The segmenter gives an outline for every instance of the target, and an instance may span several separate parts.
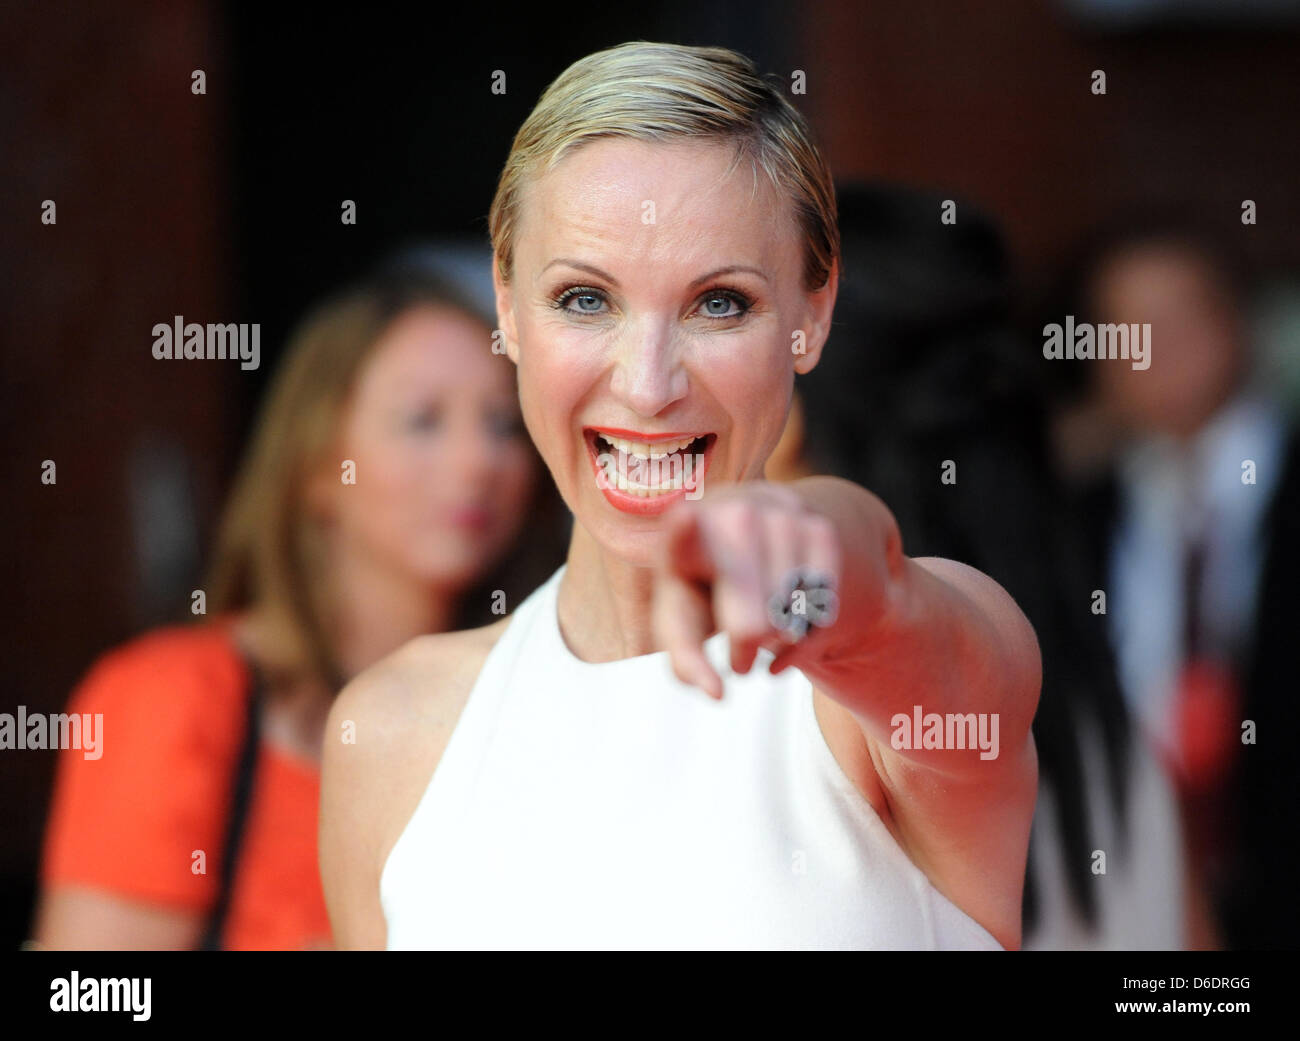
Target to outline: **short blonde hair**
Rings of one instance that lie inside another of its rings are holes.
[[[545,174],[574,149],[597,138],[622,137],[651,141],[710,138],[737,143],[737,161],[747,157],[791,203],[804,240],[804,285],[809,291],[824,287],[840,251],[835,195],[831,173],[814,142],[807,122],[778,87],[761,76],[749,59],[733,50],[635,41],[592,54],[570,65],[547,89],[516,134],[490,210],[489,230],[501,280],[510,282],[522,192],[527,181]]]

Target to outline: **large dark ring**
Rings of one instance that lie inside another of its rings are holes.
[[[798,566],[787,573],[778,591],[771,596],[768,605],[769,620],[787,642],[796,643],[805,638],[812,627],[825,628],[833,624],[838,614],[838,598],[834,588],[834,580],[828,573]]]

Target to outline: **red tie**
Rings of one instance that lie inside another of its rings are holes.
[[[1231,771],[1240,745],[1241,710],[1239,692],[1228,653],[1213,647],[1204,623],[1202,608],[1207,535],[1210,529],[1208,524],[1188,544],[1185,565],[1184,610],[1185,629],[1184,658],[1176,683],[1173,703],[1175,748],[1171,767],[1180,792],[1189,851],[1203,869],[1211,888],[1220,883],[1227,858],[1228,791]]]

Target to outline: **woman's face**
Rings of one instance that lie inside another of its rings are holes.
[[[355,484],[343,484],[339,461],[324,476],[336,536],[347,542],[349,556],[365,559],[388,571],[438,585],[462,586],[473,581],[510,546],[524,517],[536,477],[534,458],[521,422],[513,369],[505,357],[493,353],[491,331],[478,321],[451,308],[418,305],[398,316],[380,337],[360,371],[342,419],[338,459],[355,461]]]
[[[520,402],[529,432],[579,523],[607,549],[637,564],[651,562],[664,509],[726,484],[760,477],[784,426],[794,374],[814,366],[828,329],[836,282],[812,294],[802,286],[804,249],[789,203],[744,160],[731,169],[733,146],[715,141],[664,144],[607,137],[584,145],[528,187],[521,202],[510,283],[497,282],[498,313],[510,357],[518,364]]]

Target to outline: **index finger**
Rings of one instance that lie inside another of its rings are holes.
[[[715,699],[722,698],[722,680],[705,655],[702,646],[713,630],[714,620],[709,582],[713,575],[713,568],[701,541],[701,531],[694,510],[679,510],[670,513],[655,582],[652,620],[658,640],[669,654],[674,672],[682,682],[693,684]]]

